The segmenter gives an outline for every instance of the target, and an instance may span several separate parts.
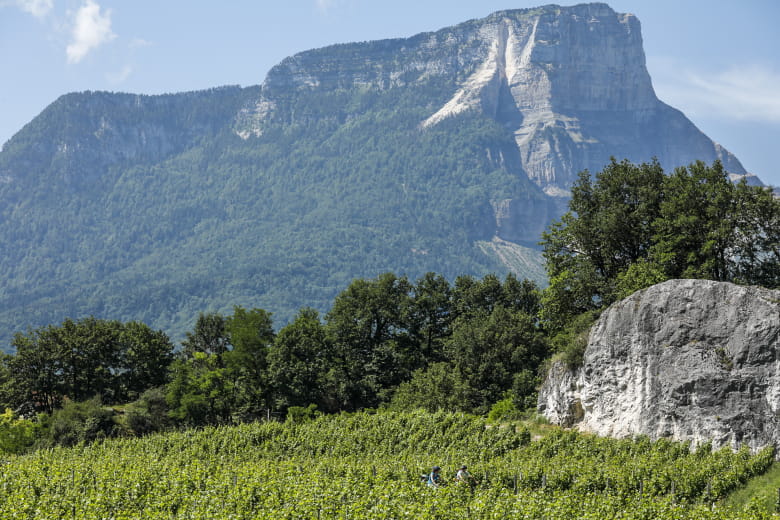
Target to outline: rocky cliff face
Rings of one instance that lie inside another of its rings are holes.
[[[554,366],[540,392],[539,409],[553,423],[572,426],[601,435],[622,437],[643,434],[652,438],[667,437],[698,443],[711,440],[713,445],[737,447],[745,444],[755,449],[771,444],[780,447],[780,291],[700,280],[672,280],[636,293],[606,310],[591,331],[582,366],[574,372],[561,365]]]
[[[682,113],[657,100],[646,68],[639,21],[631,14],[616,13],[607,4],[595,3],[566,7],[555,6],[498,12],[488,17],[405,40],[391,40],[310,51],[288,58],[269,73],[262,95],[253,109],[256,134],[261,131],[263,121],[289,90],[368,87],[390,88],[414,83],[439,81],[440,77],[455,78],[449,98],[421,121],[421,129],[429,128],[464,112],[479,111],[501,122],[513,135],[519,158],[518,173],[526,175],[551,196],[565,195],[581,169],[600,171],[612,155],[639,163],[657,157],[667,172],[700,159],[708,163],[719,158],[729,172],[742,176],[746,171],[733,155],[701,133]]]

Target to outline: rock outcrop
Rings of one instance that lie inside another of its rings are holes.
[[[607,436],[624,437],[642,434],[654,438],[667,437],[697,443],[712,441],[714,446],[738,447],[744,443],[754,450],[770,444],[780,447],[780,291],[701,280],[672,280],[638,292],[606,309],[591,331],[582,366],[573,372],[560,364],[552,368],[540,393],[539,409],[551,422]]]
[[[261,97],[244,113],[243,135],[262,134],[262,120],[281,107],[279,100],[295,90],[371,88],[385,89],[413,84],[440,82],[442,78],[457,78],[450,98],[421,121],[421,129],[429,128],[466,112],[479,111],[493,118],[512,132],[520,160],[519,174],[528,176],[549,195],[566,197],[580,170],[600,171],[613,155],[639,163],[656,157],[667,172],[700,159],[708,163],[720,158],[728,172],[737,175],[747,174],[735,156],[703,134],[681,112],[661,102],[656,96],[646,67],[639,20],[632,14],[618,13],[602,2],[566,7],[551,5],[539,8],[504,11],[432,33],[424,33],[411,38],[335,46],[301,53],[284,60],[268,73]]]

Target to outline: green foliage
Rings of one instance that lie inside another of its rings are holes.
[[[16,454],[21,453],[29,449],[36,441],[39,435],[40,425],[34,421],[27,419],[16,417],[10,409],[6,408],[5,412],[0,415],[0,453],[11,453]]]
[[[736,186],[735,237],[732,255],[739,259],[735,267],[734,279],[741,283],[750,283],[768,287],[780,287],[780,225],[780,204],[772,191],[752,188],[743,182]]]
[[[636,166],[626,160],[619,163],[613,158],[610,164],[597,174],[594,183],[589,172],[583,170],[574,186],[568,212],[543,235],[544,255],[551,288],[545,300],[545,313],[554,326],[559,326],[569,318],[613,301],[614,284],[618,275],[639,259],[645,258],[651,245],[652,225],[659,216],[663,192],[664,174],[657,161]]]
[[[316,310],[309,308],[301,310],[294,320],[280,330],[268,355],[268,377],[273,395],[273,405],[283,410],[293,406],[301,407],[315,403],[320,409],[330,412],[337,411],[344,398],[340,395],[337,377],[340,373],[334,351]]]
[[[68,401],[60,409],[53,411],[47,430],[47,438],[42,442],[63,446],[70,446],[102,440],[114,434],[115,428],[113,417],[113,411],[104,407],[98,398],[94,398],[87,401],[77,402]]]
[[[303,422],[267,422],[175,432],[132,440],[118,439],[76,449],[42,450],[26,456],[7,456],[0,479],[0,515],[4,518],[167,518],[356,518],[547,518],[695,520],[771,518],[769,514],[720,507],[709,502],[768,469],[774,456],[770,449],[751,456],[747,450],[697,453],[684,444],[666,441],[612,440],[559,430],[532,442],[528,430],[489,425],[484,419],[458,414],[416,412],[334,415]],[[429,472],[432,465],[440,465],[447,481],[464,462],[479,482],[474,488],[452,485],[431,491],[420,482],[420,475]]]
[[[653,256],[669,278],[701,278],[722,281],[732,281],[734,260],[730,255],[734,240],[736,211],[735,202],[735,190],[720,162],[716,161],[711,168],[698,161],[686,168],[677,168],[664,182],[664,196],[659,217],[653,222],[654,234],[652,248]]]
[[[298,423],[310,421],[322,414],[317,411],[317,404],[311,404],[307,407],[297,406],[292,406],[287,409],[287,421],[293,423]]]
[[[494,403],[487,415],[487,422],[494,423],[518,419],[520,419],[521,413],[515,405],[515,398],[511,395]]]
[[[513,312],[499,305],[492,309],[489,315],[477,315],[458,318],[453,327],[453,332],[447,344],[448,356],[459,380],[463,381],[468,389],[466,399],[461,405],[461,410],[477,413],[487,413],[491,405],[500,399],[504,392],[512,388],[516,374],[524,370],[535,373],[546,353],[546,343],[534,323],[534,319],[521,311]],[[525,388],[526,392],[533,392],[534,385]]]
[[[66,319],[61,326],[48,326],[14,337],[15,355],[4,358],[7,368],[4,375],[9,379],[6,388],[11,387],[9,399],[15,407],[30,403],[38,410],[49,412],[60,406],[64,397],[77,401],[100,395],[108,403],[126,402],[136,397],[145,389],[163,384],[167,381],[167,368],[172,358],[172,343],[162,331],[153,331],[147,326],[137,322],[123,323],[90,317],[77,321]]]
[[[720,162],[716,160],[711,167],[699,161],[665,176],[657,162],[637,166],[625,161],[619,163],[614,160],[596,175],[595,183],[587,171],[581,173],[573,189],[568,212],[545,232],[542,241],[550,283],[542,298],[542,320],[551,331],[560,330],[577,315],[603,307],[638,290],[671,278],[701,278],[778,287],[780,283],[780,255],[777,226],[780,221],[780,201],[764,188],[732,184]]]
[[[326,337],[315,342],[321,360],[330,359],[317,377],[309,372],[310,390],[322,389],[316,401],[299,399],[299,406],[311,402],[324,403],[326,410],[340,409],[353,410],[363,407],[375,407],[390,400],[394,409],[414,408],[456,410],[486,414],[491,405],[514,386],[520,400],[532,401],[538,381],[533,376],[516,379],[518,373],[535,374],[546,352],[546,346],[535,317],[526,313],[539,310],[539,291],[534,283],[508,275],[503,283],[493,274],[478,280],[470,276],[459,276],[453,288],[440,276],[429,273],[412,285],[406,278],[387,273],[371,280],[357,279],[335,299],[333,308],[326,316]],[[288,385],[293,396],[302,383],[291,379],[298,371],[288,357],[287,364],[280,360],[274,376]],[[288,343],[293,337],[284,330],[277,345],[289,353],[293,350]],[[318,323],[310,320],[308,327],[313,334],[304,344],[317,337]],[[311,357],[316,349],[306,347]],[[272,352],[274,362],[280,358]],[[297,361],[299,369],[306,366]]]
[[[270,401],[270,383],[268,379],[268,354],[274,342],[275,337],[270,313],[262,309],[247,310],[235,305],[233,315],[226,319],[225,328],[232,348],[223,354],[224,363],[236,389],[235,404],[233,415],[242,419],[250,419],[260,417]]]
[[[193,357],[196,353],[215,354],[221,361],[221,356],[228,350],[229,340],[226,328],[225,318],[220,313],[206,313],[200,312],[194,330],[186,334],[186,339],[182,341],[182,352],[187,357]]]
[[[225,423],[231,420],[234,403],[232,398],[235,389],[218,355],[196,352],[192,358],[175,360],[171,367],[171,381],[167,387],[166,399],[170,418],[175,422],[191,426]]]
[[[668,279],[660,266],[646,259],[639,259],[628,267],[625,271],[618,274],[615,286],[615,298],[619,300],[627,297],[637,291],[644,289]]]
[[[552,360],[562,360],[570,369],[575,369],[582,366],[584,353],[587,346],[588,338],[591,328],[599,316],[599,311],[590,311],[577,316],[573,319],[562,329],[550,338],[550,342],[551,348],[554,353]]]
[[[441,359],[443,350],[443,341],[451,332],[451,326],[453,315],[453,306],[452,289],[448,281],[441,275],[429,272],[419,279],[411,289],[412,295],[411,305],[406,311],[409,335],[412,342],[416,344],[421,356],[430,361],[437,361]]]
[[[166,389],[168,416],[174,422],[189,425],[220,424],[235,421],[254,419],[262,416],[270,398],[267,358],[269,350],[275,339],[270,313],[260,309],[247,310],[235,305],[233,315],[225,317],[217,313],[200,314],[195,330],[188,334],[182,355],[171,365],[171,380]]]
[[[406,311],[410,304],[411,285],[405,277],[397,277],[391,273],[385,273],[373,280],[356,279],[336,298],[332,308],[326,316],[327,330],[340,364],[339,368],[346,385],[346,400],[342,406],[348,410],[377,406],[381,399],[380,395],[383,389],[395,386],[408,377],[413,369],[423,364],[420,354],[408,341],[406,318]]]
[[[145,391],[136,402],[131,403],[125,407],[123,417],[120,421],[125,433],[134,436],[141,436],[151,433],[165,430],[170,424],[168,417],[168,405],[166,400],[165,389],[162,387],[156,387]]]
[[[459,378],[449,363],[442,362],[430,364],[426,369],[419,369],[413,373],[411,379],[400,384],[388,405],[389,409],[399,411],[421,409],[431,412],[442,411],[458,411],[466,408],[469,390],[466,382]]]

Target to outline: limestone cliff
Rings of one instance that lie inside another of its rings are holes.
[[[552,422],[608,436],[622,437],[643,434],[652,438],[667,437],[699,443],[711,440],[714,446],[736,447],[745,444],[755,449],[771,444],[780,447],[780,291],[700,280],[672,280],[636,293],[606,310],[591,331],[582,366],[573,372],[560,364],[552,368],[540,393],[539,410]]]
[[[448,98],[420,122],[424,130],[467,111],[480,111],[502,123],[513,135],[518,154],[518,174],[527,175],[550,196],[565,195],[581,169],[600,171],[612,155],[638,162],[657,157],[667,172],[700,159],[708,163],[719,158],[730,173],[744,176],[745,170],[732,154],[699,131],[682,113],[657,99],[646,67],[639,20],[632,14],[615,13],[607,4],[595,3],[564,7],[553,5],[538,8],[497,12],[483,19],[402,40],[389,40],[333,47],[301,53],[287,59],[269,72],[260,98],[243,115],[243,134],[262,132],[262,119],[269,117],[291,90],[306,89],[390,88],[416,83],[435,83],[442,77],[454,79]],[[510,205],[524,203],[510,200]]]

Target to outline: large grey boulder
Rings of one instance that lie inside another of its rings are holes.
[[[744,444],[755,450],[770,444],[780,447],[780,291],[702,280],[671,280],[636,293],[606,310],[591,330],[582,367],[572,371],[561,364],[553,366],[540,392],[539,411],[552,422],[606,436],[623,437],[643,434],[653,438],[667,437],[697,443],[711,441],[714,446],[738,447]]]

